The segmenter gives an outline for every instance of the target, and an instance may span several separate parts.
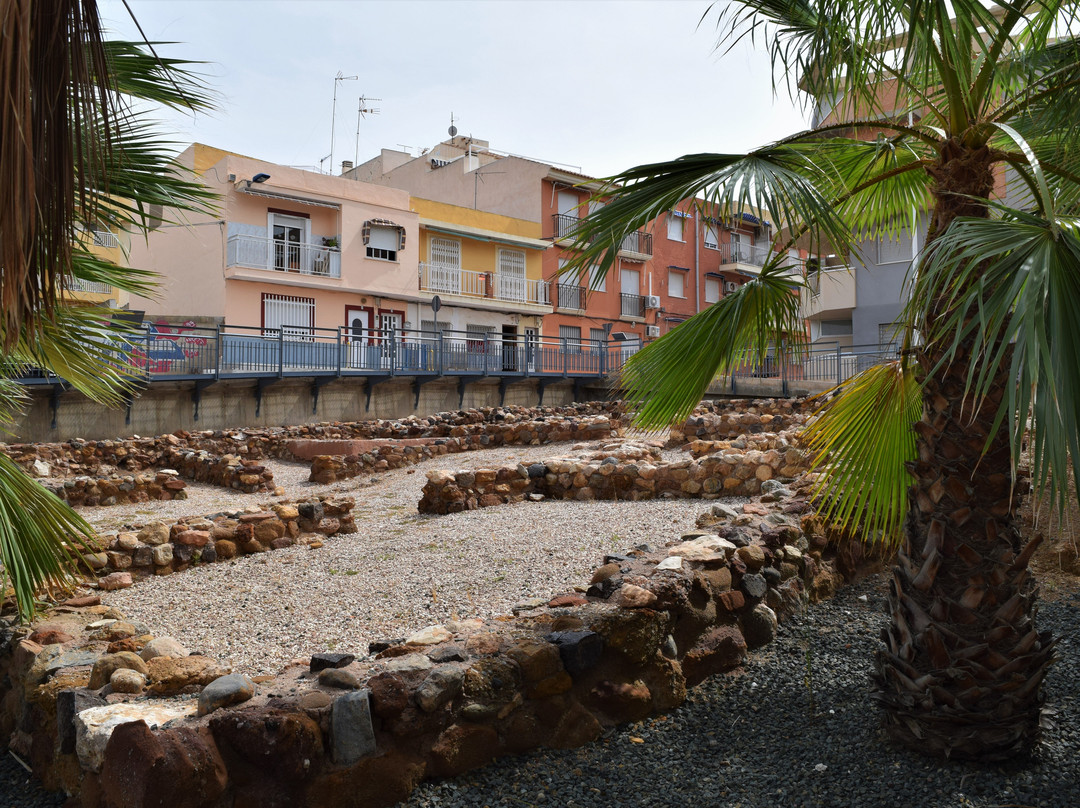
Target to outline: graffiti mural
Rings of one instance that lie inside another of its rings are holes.
[[[168,372],[178,370],[196,360],[207,343],[207,339],[194,331],[196,324],[190,320],[178,325],[171,324],[164,321],[148,324],[145,345],[136,345],[132,355],[134,364],[151,372]]]

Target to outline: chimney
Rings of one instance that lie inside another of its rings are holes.
[[[341,164],[341,170],[342,176],[353,168],[353,161],[347,160],[343,160]]]

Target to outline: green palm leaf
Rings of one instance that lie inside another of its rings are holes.
[[[636,422],[646,428],[662,428],[688,416],[717,375],[729,373],[746,364],[763,364],[771,346],[801,333],[798,292],[802,281],[788,275],[786,269],[773,266],[764,268],[760,275],[630,357],[622,371],[619,383],[627,400],[636,411]]]
[[[73,571],[78,561],[77,552],[92,550],[88,543],[94,530],[64,502],[29,477],[7,456],[0,452],[0,561],[13,587],[20,617],[27,621],[35,614],[35,599],[39,591],[45,586],[68,587],[75,581]]]
[[[873,366],[857,374],[820,407],[801,435],[812,453],[812,465],[821,475],[814,492],[818,513],[828,521],[837,523],[849,534],[859,533],[866,542],[894,549],[900,545],[910,482],[905,466],[917,456],[913,425],[919,418],[922,407],[922,391],[912,362],[906,358]]]

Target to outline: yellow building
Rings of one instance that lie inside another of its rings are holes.
[[[421,306],[420,327],[424,330],[463,332],[472,340],[493,338],[505,343],[523,343],[540,335],[543,315],[552,313],[550,285],[543,280],[542,255],[552,242],[541,238],[541,225],[536,222],[413,197],[410,205],[419,216],[420,234],[419,288],[421,295],[438,296],[442,306],[436,317],[428,307]]]
[[[130,235],[122,231],[117,233],[100,224],[84,226],[80,236],[85,247],[95,256],[108,260],[120,266],[127,266],[130,244]],[[85,303],[113,308],[123,308],[129,301],[129,295],[121,290],[104,283],[85,281],[68,276],[66,287],[71,298]]]

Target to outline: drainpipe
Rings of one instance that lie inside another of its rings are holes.
[[[695,205],[694,221],[695,225],[694,232],[695,243],[694,244],[694,267],[695,289],[695,308],[696,312],[701,312],[700,261],[699,253],[701,241],[700,234],[700,211]]]

